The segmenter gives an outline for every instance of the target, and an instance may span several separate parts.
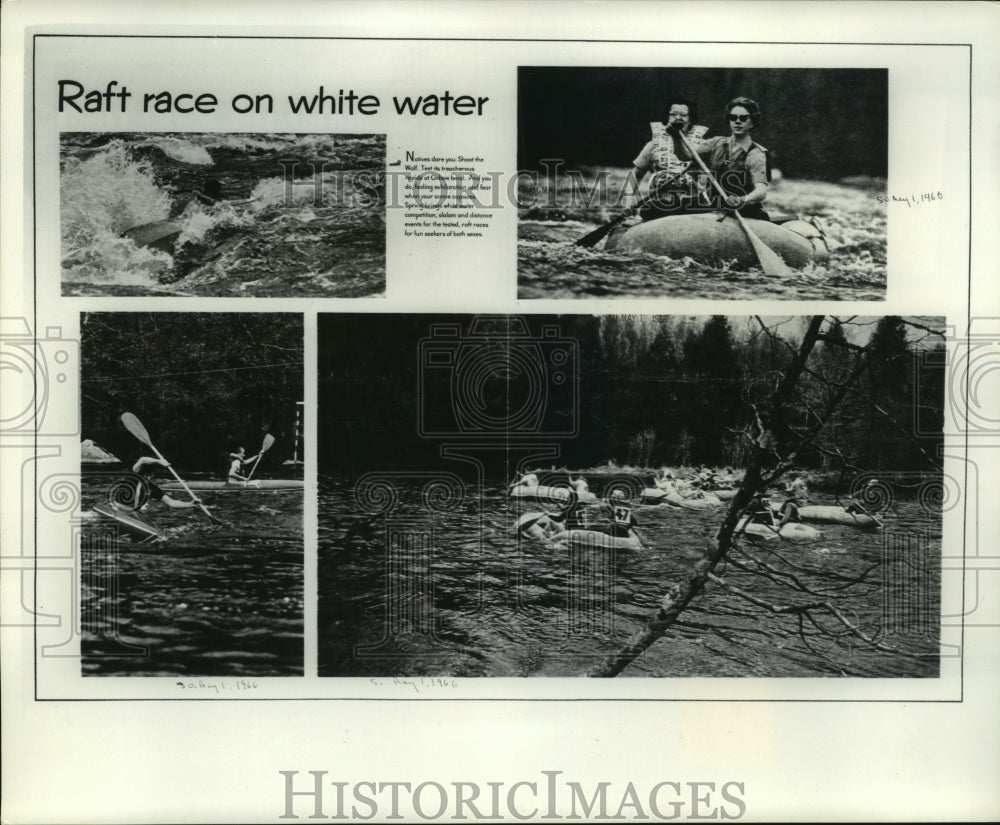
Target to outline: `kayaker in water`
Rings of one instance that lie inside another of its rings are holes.
[[[227,476],[227,481],[244,483],[250,480],[242,472],[243,465],[256,461],[260,457],[259,454],[249,458],[245,457],[245,448],[241,445],[236,452],[229,454],[229,468]]]
[[[707,131],[707,127],[694,125],[695,109],[693,102],[679,98],[669,100],[665,123],[651,122],[652,137],[633,162],[634,192],[638,192],[639,185],[646,176],[651,174],[647,197],[651,200],[637,212],[643,220],[650,220],[668,215],[682,214],[692,207],[698,191],[697,178],[689,173],[693,159],[678,137],[681,132],[695,146]],[[635,193],[626,202],[627,207],[635,208],[639,198]]]
[[[192,508],[201,502],[196,498],[189,501],[174,499],[162,490],[152,479],[152,474],[156,467],[169,468],[170,464],[164,459],[146,456],[141,456],[131,468],[135,476],[116,486],[112,491],[110,499],[113,504],[138,511],[142,510],[151,501],[159,501],[169,507],[179,509]]]
[[[585,506],[580,500],[577,490],[571,488],[568,492],[568,498],[559,511],[549,517],[549,521],[556,526],[556,532],[573,529],[580,529],[586,527],[587,521],[583,514]]]
[[[723,207],[738,210],[744,217],[766,220],[770,220],[762,205],[768,194],[768,150],[751,139],[751,133],[762,119],[760,108],[755,101],[747,97],[736,97],[727,104],[725,112],[731,133],[729,137],[716,137],[704,139],[693,147],[703,159],[722,189],[729,193],[724,205],[718,202],[718,197],[712,189],[715,210]]]
[[[614,505],[604,502],[604,506],[610,511],[611,522],[610,535],[616,538],[627,538],[633,535],[633,528],[639,525],[633,514],[631,508],[621,505]]]

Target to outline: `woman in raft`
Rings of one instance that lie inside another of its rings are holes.
[[[763,118],[758,104],[748,97],[736,97],[727,104],[724,112],[730,128],[729,137],[703,138],[706,127],[691,127],[691,104],[676,102],[671,104],[667,125],[653,123],[653,137],[633,163],[636,188],[647,172],[654,171],[659,177],[651,180],[648,201],[639,211],[640,218],[647,220],[672,215],[729,209],[738,211],[743,217],[765,220],[769,218],[762,205],[768,194],[769,172],[768,150],[751,139],[751,133]],[[714,178],[727,194],[724,202],[701,171],[681,139],[681,134],[703,160]]]

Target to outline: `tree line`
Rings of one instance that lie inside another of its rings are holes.
[[[319,328],[320,471],[354,475],[373,469],[445,467],[439,448],[448,438],[427,434],[426,421],[448,421],[454,414],[463,358],[476,356],[477,347],[493,347],[501,356],[488,362],[516,364],[526,351],[537,357],[545,414],[537,439],[559,445],[558,462],[575,469],[611,463],[644,467],[690,464],[745,466],[752,447],[757,418],[792,356],[792,349],[807,327],[804,318],[763,319],[735,316],[526,316],[531,341],[541,341],[535,351],[502,330],[469,344],[473,315],[320,315]],[[790,428],[808,427],[818,412],[849,378],[851,385],[817,438],[797,451],[797,466],[825,470],[859,467],[908,471],[930,469],[940,441],[943,412],[943,343],[897,316],[879,318],[832,320],[811,351],[788,417]],[[476,383],[476,401],[500,419],[507,410],[512,416],[528,404],[525,375],[500,369]],[[421,360],[422,346],[444,322],[461,330],[453,343],[454,365],[436,370],[457,382],[431,386]],[[551,341],[573,342],[577,397],[568,396],[547,359]],[[542,338],[545,326],[558,328],[557,338]]]
[[[173,464],[203,471],[222,470],[228,452],[243,444],[251,455],[258,449],[266,432],[277,439],[267,455],[268,462],[279,462],[294,454],[296,404],[303,399],[303,329],[301,315],[278,313],[85,313],[81,315],[81,434],[127,463],[148,452],[120,423],[121,413],[131,411],[143,422],[154,444]]]

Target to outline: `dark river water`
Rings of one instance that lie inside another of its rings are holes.
[[[83,675],[200,675],[264,676],[301,675],[303,671],[303,565],[302,492],[200,492],[208,510],[230,526],[216,526],[198,509],[171,510],[158,501],[148,505],[142,516],[167,534],[168,541],[144,544],[128,538],[115,539],[108,522],[86,522],[81,542],[82,589]],[[106,500],[109,475],[86,474],[81,491],[83,511]]]
[[[328,477],[319,486],[319,673],[328,676],[580,676],[613,652],[654,613],[667,586],[689,572],[721,521],[722,508],[688,512],[663,505],[634,507],[645,547],[641,550],[568,549],[519,538],[511,527],[520,514],[545,508],[509,498],[505,489],[398,479],[357,489],[355,483]],[[816,614],[824,633],[808,624],[801,636],[797,620],[777,617],[710,584],[671,630],[624,671],[626,676],[937,676],[939,668],[940,512],[929,512],[915,500],[896,501],[881,532],[865,532],[841,525],[818,525],[823,537],[811,544],[794,544],[778,539],[746,548],[716,572],[726,581],[773,605],[829,599],[858,630],[901,652],[875,651],[844,636],[844,625]],[[811,588],[814,594],[795,593],[786,586],[790,574]],[[769,578],[747,571],[756,560],[771,565]],[[592,491],[602,494],[601,480],[589,477]],[[812,503],[837,503],[821,494]]]

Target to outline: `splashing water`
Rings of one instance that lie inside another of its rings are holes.
[[[119,236],[131,227],[167,218],[171,204],[169,196],[156,185],[151,166],[147,161],[135,160],[123,141],[111,141],[102,151],[84,160],[68,159],[61,174],[61,231],[64,268],[70,279],[139,284],[155,283],[158,276],[170,268],[172,262],[169,256],[155,250],[138,248],[130,241]]]

